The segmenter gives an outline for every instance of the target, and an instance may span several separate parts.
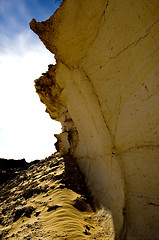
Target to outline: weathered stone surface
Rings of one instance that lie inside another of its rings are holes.
[[[58,140],[57,147],[63,154],[68,152],[77,158],[80,167],[93,194],[100,204],[110,211],[114,220],[114,226],[117,237],[127,239],[158,239],[159,219],[159,150],[158,146],[159,134],[159,45],[159,0],[147,1],[148,0],[131,1],[121,0],[117,1],[95,0],[76,1],[72,0],[65,0],[57,12],[45,22],[39,23],[34,19],[30,23],[32,30],[37,33],[47,48],[54,54],[57,61],[56,66],[49,66],[49,71],[34,83],[41,100],[46,106],[51,117],[62,123],[63,133],[57,136]]]

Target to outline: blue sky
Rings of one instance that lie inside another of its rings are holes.
[[[59,6],[61,1],[59,0],[0,0],[0,36],[4,36],[9,38],[14,38],[16,35],[29,30],[29,22],[30,22],[32,18],[34,18],[38,21],[43,21],[49,18],[53,13]],[[1,46],[0,47],[2,48],[4,44],[3,39],[0,39]],[[35,39],[39,38],[33,34],[32,33],[34,39]]]
[[[0,0],[0,158],[12,158],[17,159],[24,158],[28,161],[45,158],[55,151],[54,146],[55,139],[53,135],[60,132],[61,127],[59,123],[57,123],[50,119],[49,115],[45,113],[45,107],[39,100],[39,96],[35,93],[34,84],[34,79],[40,77],[41,73],[47,71],[48,64],[54,64],[55,62],[54,57],[43,45],[35,34],[29,29],[29,23],[33,17],[38,21],[43,21],[50,17],[53,13],[60,5],[60,1],[50,0]]]

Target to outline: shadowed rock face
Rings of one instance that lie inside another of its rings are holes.
[[[58,63],[54,66],[50,65],[47,73],[35,81],[36,90],[41,100],[46,106],[46,110],[52,118],[62,123],[63,133],[57,136],[58,141],[55,147],[63,153],[69,153],[77,158],[78,163],[85,176],[88,185],[99,204],[109,210],[114,220],[114,225],[117,237],[128,239],[158,239],[159,195],[159,150],[158,146],[159,134],[159,112],[158,108],[159,102],[159,50],[158,46],[159,34],[159,1],[131,1],[121,0],[117,1],[93,0],[80,1],[65,0],[55,14],[44,22],[38,23],[34,18],[30,24],[31,28],[39,37],[45,45],[54,55]]]

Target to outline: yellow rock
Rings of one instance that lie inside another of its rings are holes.
[[[95,0],[65,0],[54,15],[44,22],[40,23],[33,19],[30,24],[33,31],[37,33],[47,48],[54,54],[57,61],[56,66],[50,69],[49,74],[53,77],[52,86],[45,76],[36,81],[36,89],[42,101],[46,106],[51,117],[61,122],[63,127],[63,133],[58,136],[59,141],[56,146],[64,153],[69,152],[76,158],[81,169],[85,176],[88,185],[99,204],[111,212],[117,239],[159,239],[159,183],[159,150],[158,146],[159,136],[159,17],[159,1],[135,0],[130,1],[124,0],[115,1]],[[47,90],[42,88],[47,85]]]

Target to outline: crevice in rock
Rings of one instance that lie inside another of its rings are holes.
[[[121,49],[115,56],[112,56],[109,58],[108,59],[104,65],[100,66],[100,68],[96,70],[96,71],[92,73],[92,75],[99,71],[99,70],[105,66],[109,63],[109,61],[113,60],[120,56],[120,55],[131,47],[133,46],[135,47],[139,42],[147,37],[151,32],[151,30],[154,26],[156,24],[159,22],[159,19],[156,20],[156,21],[152,23],[150,27],[146,30],[146,34],[145,34],[132,42],[133,43],[128,44],[125,48]]]
[[[134,144],[136,145],[131,146],[127,149],[123,151],[120,151],[120,154],[127,153],[129,151],[133,149],[143,149],[147,148],[148,149],[153,149],[151,150],[155,149],[159,149],[159,145],[157,144],[152,145],[154,144],[143,144],[145,145],[141,144],[142,145],[138,144]]]
[[[154,206],[159,207],[159,204],[156,204],[152,202],[149,202],[148,205],[150,205]]]
[[[96,93],[93,85],[90,79],[89,78],[89,77],[83,68],[80,66],[80,68],[87,78],[90,84],[91,85],[94,92],[94,94],[96,97],[96,99],[98,103],[101,114],[104,121],[106,127],[111,137],[112,137],[112,135],[110,129],[107,124],[104,117],[103,113],[102,113],[100,101]]]
[[[91,48],[91,47],[96,40],[99,34],[100,29],[102,22],[103,17],[105,21],[105,15],[107,7],[108,8],[110,0],[107,0],[105,6],[105,7],[102,14],[101,15],[99,26],[97,30],[96,36],[94,38],[92,42],[93,43],[91,43],[89,48]]]
[[[121,105],[122,103],[121,98],[121,94],[120,97],[119,109],[116,119],[116,123],[114,132],[113,136],[114,134],[114,144],[115,142],[115,137],[118,125],[118,121],[120,116],[121,110]]]

